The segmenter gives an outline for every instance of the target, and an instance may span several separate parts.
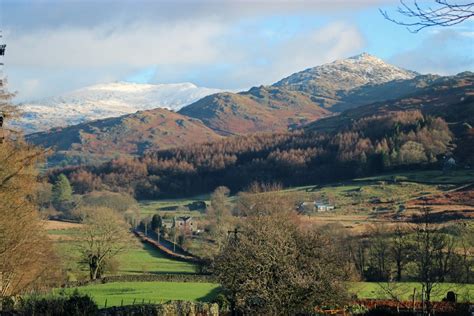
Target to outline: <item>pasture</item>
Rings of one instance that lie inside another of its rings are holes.
[[[162,303],[172,300],[203,301],[212,301],[215,296],[219,293],[220,289],[219,284],[211,283],[187,282],[113,282],[115,283],[99,284],[90,285],[77,288],[79,292],[90,295],[100,307],[104,306],[107,299],[107,306],[114,306],[127,305],[138,304],[143,302]],[[72,289],[67,290],[72,292]]]
[[[206,194],[188,198],[168,199],[154,200],[146,200],[140,202],[140,211],[143,216],[150,216],[155,214],[159,214],[162,216],[168,216],[172,217],[174,216],[191,215],[195,217],[199,217],[203,214],[198,211],[190,211],[185,207],[189,204],[200,201],[204,201],[209,202],[210,194]]]
[[[125,305],[138,304],[143,302],[162,303],[171,300],[212,301],[220,291],[220,284],[212,283],[184,282],[113,282],[115,283],[99,284],[90,285],[77,288],[81,293],[89,294],[96,302],[100,307],[104,306],[107,299],[107,306],[119,306],[123,303]],[[392,283],[389,285],[385,283],[365,282],[352,282],[348,284],[349,292],[361,299],[394,299],[394,296],[402,300],[408,301],[412,299],[413,289],[416,288],[417,300],[421,292],[421,287],[420,283],[408,282]],[[465,302],[474,300],[474,284],[466,284],[442,283],[435,287],[432,294],[432,301],[441,301],[446,295],[447,291],[454,291],[457,295],[458,301]],[[69,289],[66,291],[71,291],[74,289]]]
[[[105,275],[119,275],[142,274],[150,273],[155,274],[170,273],[189,274],[197,272],[194,264],[172,260],[166,257],[158,251],[150,246],[142,243],[133,238],[127,250],[116,257],[114,271],[110,271]],[[81,233],[79,224],[73,224],[73,226],[69,226],[62,229],[48,229],[48,233],[50,237],[54,242],[57,250],[62,260],[63,265],[66,270],[70,280],[77,280],[87,278],[88,272],[85,266],[80,264],[81,259],[78,247],[78,238]],[[49,228],[54,227],[55,223],[47,223]]]
[[[372,181],[381,181],[392,180],[395,178],[401,181],[415,182],[418,183],[441,184],[449,184],[458,185],[470,183],[474,183],[474,169],[456,169],[458,170],[453,170],[446,173],[440,170],[412,171],[414,172],[402,172],[386,174],[378,176],[363,178],[356,180],[365,181],[369,180]]]
[[[416,291],[417,300],[421,300],[420,296],[422,288],[420,283],[410,282],[389,283],[365,282],[351,282],[349,288],[349,292],[355,295],[359,298],[370,299],[394,299],[394,296],[400,300],[407,301],[412,300],[412,297],[415,287]],[[474,299],[474,284],[442,283],[435,285],[432,294],[432,301],[440,301],[445,298],[448,291],[452,291],[456,293],[458,301],[463,302],[472,302]]]

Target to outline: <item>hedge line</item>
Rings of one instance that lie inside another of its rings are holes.
[[[184,301],[173,301],[168,303],[155,305],[148,304],[127,306],[117,307],[113,307],[100,310],[99,315],[104,316],[130,316],[134,315],[153,316],[219,316],[219,308],[218,304]]]

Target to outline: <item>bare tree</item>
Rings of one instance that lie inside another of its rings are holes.
[[[472,272],[474,267],[474,228],[470,226],[466,225],[463,229],[460,237],[461,259],[461,263],[463,270],[463,275],[462,282],[469,284],[468,283],[472,282],[473,278]]]
[[[400,5],[396,11],[403,17],[399,18],[395,18],[386,11],[380,9],[381,14],[388,20],[397,24],[408,27],[409,32],[416,33],[423,29],[428,27],[439,26],[445,27],[455,25],[469,19],[474,16],[474,2],[443,0],[434,0],[433,2],[434,6],[423,4],[416,0],[410,3],[403,0],[400,0]]]
[[[334,247],[332,239],[316,230],[302,231],[294,222],[294,218],[287,215],[281,216],[271,216],[266,215],[245,218],[240,228],[229,235],[229,240],[215,260],[215,272],[219,280],[231,298],[231,303],[242,313],[256,315],[290,315],[311,312],[318,306],[343,303],[346,295],[345,286],[346,274],[344,254]]]
[[[400,282],[402,278],[402,274],[403,270],[408,258],[409,254],[409,248],[406,234],[408,233],[398,225],[393,232],[390,242],[389,250],[395,264],[396,274],[396,281]]]
[[[215,240],[216,244],[219,248],[223,243],[227,235],[227,231],[232,227],[233,219],[231,212],[231,206],[229,202],[229,194],[230,192],[228,188],[222,186],[215,189],[211,195],[210,206],[206,210],[206,218],[208,221],[208,229],[210,233],[210,237]]]
[[[442,231],[441,226],[433,223],[434,219],[432,215],[430,207],[425,204],[421,211],[422,213],[418,223],[414,228],[413,250],[412,259],[416,267],[419,282],[422,286],[423,298],[427,303],[428,312],[430,312],[431,307],[430,303],[432,294],[435,288],[438,287],[439,283],[444,281],[454,259],[455,261],[454,251],[455,244],[453,238]]]
[[[130,240],[130,235],[128,231],[127,226],[123,218],[114,211],[108,208],[101,207],[99,208],[87,208],[81,210],[84,226],[79,247],[85,261],[89,267],[90,279],[94,280],[101,277],[104,267],[104,263],[125,250]]]
[[[385,238],[386,227],[379,225],[372,227],[371,232],[370,246],[369,251],[369,267],[371,271],[371,278],[375,278],[377,280],[386,280],[389,278],[390,270],[389,264],[390,262],[390,250],[389,243],[386,237]]]

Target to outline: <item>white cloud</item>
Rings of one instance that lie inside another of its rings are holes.
[[[360,53],[365,42],[364,38],[355,26],[342,22],[334,22],[320,28],[312,29],[282,42],[275,46],[270,47],[263,44],[258,51],[257,56],[247,56],[250,59],[264,58],[267,62],[260,65],[253,63],[247,64],[235,70],[229,74],[231,80],[237,82],[242,82],[241,86],[257,85],[264,84],[271,84],[293,73],[341,58]],[[251,78],[252,82],[247,81]]]
[[[234,24],[215,19],[180,21],[160,23],[136,23],[127,27],[98,26],[90,28],[67,27],[20,33],[11,32],[8,50],[8,65],[12,85],[19,91],[21,100],[51,95],[106,80],[113,81],[123,79],[131,72],[143,67],[154,66],[162,66],[182,74],[198,66],[203,72],[208,67],[211,71],[215,65],[224,64],[229,66],[225,73],[205,74],[212,87],[223,88],[242,88],[262,84],[268,84],[294,72],[355,53],[359,52],[364,41],[357,28],[353,25],[341,22],[333,22],[322,27],[301,31],[295,36],[280,38],[276,43],[268,44],[273,38],[248,30],[236,34]],[[162,82],[170,82],[159,71],[157,81]],[[212,75],[221,76],[213,81]]]
[[[407,69],[415,69],[419,72],[424,73],[431,73],[445,75],[450,75],[469,70],[474,71],[474,46],[472,42],[472,38],[452,29],[438,29],[419,44],[416,48],[406,51],[402,51],[391,58],[390,61]]]
[[[181,63],[188,64],[209,62],[216,58],[218,54],[215,48],[214,41],[223,35],[223,25],[209,21],[201,21],[197,22],[183,22],[179,24],[138,24],[118,27],[104,26],[89,28],[64,28],[53,30],[43,30],[18,34],[11,33],[8,51],[8,62],[11,66],[32,67],[46,66],[53,67],[101,67],[126,65],[134,67],[138,67],[153,64],[168,64]]]

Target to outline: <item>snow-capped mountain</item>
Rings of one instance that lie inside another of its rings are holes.
[[[164,108],[176,111],[189,104],[208,95],[219,92],[222,90],[199,87],[191,83],[161,84],[142,84],[123,82],[114,82],[116,83],[99,84],[79,89],[63,95],[44,99],[19,105],[24,114],[24,118],[12,124],[22,129],[27,133],[30,133],[47,130],[54,127],[62,127],[99,119],[114,117],[138,111],[159,108]]]
[[[369,84],[371,85],[380,84],[396,80],[405,80],[414,78],[419,74],[415,72],[407,70],[391,65],[376,57],[366,53],[348,58],[339,60],[301,71],[281,80],[274,85],[281,86],[298,90],[306,90],[315,96],[328,90],[336,91],[353,89],[360,86]]]

